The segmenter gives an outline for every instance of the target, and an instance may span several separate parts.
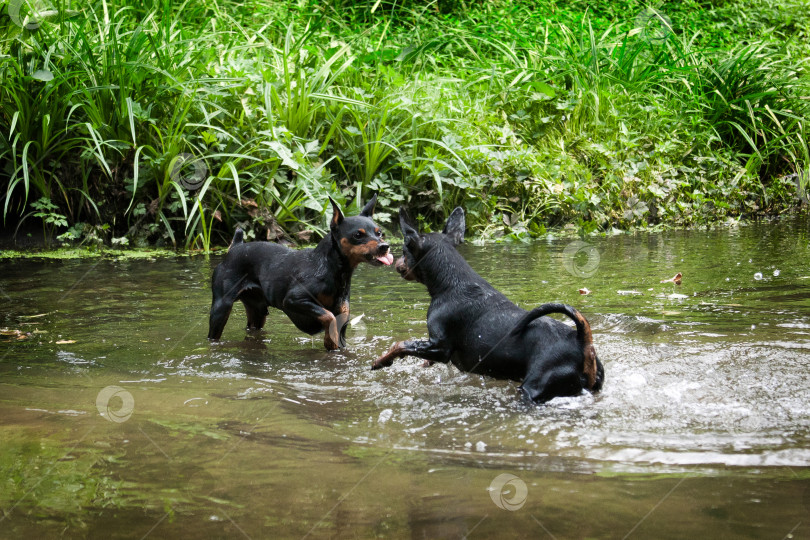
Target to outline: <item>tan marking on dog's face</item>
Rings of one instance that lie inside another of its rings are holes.
[[[343,238],[340,240],[341,250],[344,255],[349,261],[352,268],[354,268],[362,262],[371,260],[378,251],[379,242],[374,239],[362,244],[352,244],[347,238]]]

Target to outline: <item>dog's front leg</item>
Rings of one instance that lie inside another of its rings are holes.
[[[323,314],[318,318],[321,323],[325,333],[324,340],[324,345],[326,349],[330,351],[339,349],[342,346],[340,336],[339,326],[336,318],[331,312],[324,310]]]
[[[431,340],[409,340],[395,343],[388,351],[373,362],[372,366],[372,370],[378,369],[392,365],[395,359],[404,356],[413,356],[424,359],[431,363],[436,362],[446,363],[450,360],[451,352],[450,348],[446,346],[439,340],[429,339]]]
[[[327,350],[335,350],[339,348],[340,340],[340,336],[339,327],[335,315],[328,310],[308,298],[296,298],[292,296],[287,296],[284,301],[283,306],[284,311],[295,323],[296,319],[309,320],[316,319],[320,324],[325,333],[324,340],[324,345]]]

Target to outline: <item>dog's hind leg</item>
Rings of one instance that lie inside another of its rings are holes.
[[[346,348],[346,331],[350,321],[350,312],[349,301],[345,300],[340,305],[339,312],[336,316],[336,323],[339,329],[339,348]]]
[[[264,327],[268,313],[267,305],[258,306],[256,305],[249,305],[245,304],[247,315],[247,330],[253,331],[254,330],[260,330]]]
[[[553,313],[565,314],[574,321],[577,329],[577,335],[584,358],[582,370],[587,380],[586,384],[589,389],[597,392],[601,386],[601,382],[597,384],[598,372],[602,364],[598,361],[593,344],[592,332],[589,323],[579,311],[569,305],[554,303],[546,303],[526,313],[512,330],[512,335],[518,335],[525,331],[529,325],[537,318]]]
[[[227,302],[223,298],[212,303],[209,318],[209,328],[208,339],[215,340],[219,340],[221,337],[225,326],[229,317],[232,307],[232,302]]]
[[[530,372],[523,381],[520,388],[526,397],[536,403],[544,403],[556,397],[580,395],[584,387],[581,375],[573,366],[560,366],[539,372]]]
[[[247,316],[247,331],[262,329],[265,324],[268,313],[267,303],[263,293],[259,288],[250,288],[241,292],[239,298],[242,302],[245,308]]]
[[[235,282],[221,277],[221,266],[218,266],[214,273],[212,280],[212,303],[209,316],[209,328],[208,339],[215,340],[220,339],[231,312],[232,306],[238,297],[239,289],[242,280]]]

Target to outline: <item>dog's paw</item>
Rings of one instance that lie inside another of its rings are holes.
[[[402,351],[403,342],[398,342],[393,344],[385,354],[381,356],[372,363],[372,370],[375,370],[391,366],[394,360],[399,356]]]
[[[327,350],[330,351],[338,350],[339,348],[339,344],[335,342],[329,334],[327,334],[324,339],[324,345]]]
[[[387,354],[373,361],[371,369],[373,370],[377,370],[382,368],[391,366],[393,363],[393,358],[386,358]]]

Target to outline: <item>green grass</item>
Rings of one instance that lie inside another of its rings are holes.
[[[47,237],[135,245],[155,244],[206,250],[227,242],[237,224],[253,238],[272,239],[326,229],[327,193],[345,205],[379,192],[381,222],[401,204],[436,226],[454,205],[465,205],[471,230],[487,237],[524,239],[543,234],[550,227],[573,223],[583,232],[641,227],[700,225],[798,210],[806,203],[809,156],[805,137],[808,114],[808,10],[804,2],[741,1],[666,3],[655,8],[630,0],[597,8],[576,0],[536,5],[532,2],[285,2],[210,0],[195,2],[104,0],[89,3],[60,0],[44,18],[23,7],[18,18],[0,17],[0,190],[5,226],[14,229],[24,220],[41,220]]]

